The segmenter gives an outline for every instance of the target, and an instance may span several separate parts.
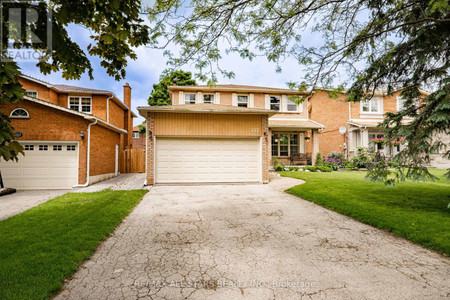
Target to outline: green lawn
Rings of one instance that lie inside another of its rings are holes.
[[[46,299],[56,294],[61,288],[65,279],[71,276],[83,261],[91,256],[100,242],[108,237],[115,228],[131,211],[142,198],[147,191],[143,190],[125,191],[105,191],[93,193],[70,193],[56,198],[29,210],[0,222],[0,299]]]
[[[432,173],[439,177],[440,181],[430,182],[405,182],[399,183],[394,186],[386,186],[382,183],[374,183],[364,178],[366,172],[355,172],[347,171],[326,173],[300,172],[280,172],[282,176],[287,176],[306,180],[305,184],[291,188],[287,191],[292,194],[376,227],[388,230],[395,234],[450,256],[450,209],[446,208],[450,200],[450,182],[443,179],[444,170],[432,170]]]

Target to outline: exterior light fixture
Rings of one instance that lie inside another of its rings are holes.
[[[85,136],[84,134],[84,131],[80,131],[80,136],[83,141]]]
[[[264,132],[265,141],[266,140],[268,139],[268,135],[267,132]]]
[[[152,137],[152,131],[149,131],[148,134],[149,139],[153,138]]]
[[[311,138],[308,136],[307,136],[303,139],[308,140]]]

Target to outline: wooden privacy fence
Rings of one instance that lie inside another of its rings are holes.
[[[143,149],[128,149],[126,150],[121,152],[120,166],[119,171],[122,173],[144,173],[145,171],[145,150]]]

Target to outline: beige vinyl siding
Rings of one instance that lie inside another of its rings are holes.
[[[228,136],[237,136],[256,137],[262,135],[261,115],[245,115],[223,114],[181,113],[155,113],[155,129],[153,133],[156,136],[219,136],[223,137]]]

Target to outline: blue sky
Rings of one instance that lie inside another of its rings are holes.
[[[123,99],[123,86],[127,81],[132,88],[132,108],[135,113],[138,114],[136,107],[147,105],[147,100],[152,89],[152,85],[158,82],[160,74],[166,67],[166,60],[163,56],[162,50],[157,50],[144,47],[140,47],[135,49],[137,56],[137,60],[130,60],[126,69],[127,73],[126,79],[120,81],[116,81],[107,75],[104,68],[100,66],[100,60],[95,57],[89,57],[94,70],[94,80],[90,80],[86,73],[82,77],[79,81],[67,81],[62,78],[60,73],[53,73],[47,76],[42,75],[36,66],[36,62],[18,62],[21,68],[23,73],[55,84],[68,84],[86,87],[109,90],[113,92],[121,99]],[[275,64],[267,62],[266,58],[259,57],[251,61],[241,59],[238,55],[225,56],[220,65],[229,71],[234,71],[236,75],[234,79],[226,79],[219,77],[219,84],[230,83],[252,85],[259,85],[271,87],[287,87],[286,82],[291,81],[301,81],[303,73],[301,72],[300,67],[294,59],[288,59],[281,65],[284,70],[280,73],[275,72]],[[73,25],[68,28],[70,36],[84,51],[90,42],[89,31],[81,27]],[[196,72],[194,68],[188,65],[182,68],[188,71]],[[143,118],[139,116],[134,122],[136,126],[142,122]]]

